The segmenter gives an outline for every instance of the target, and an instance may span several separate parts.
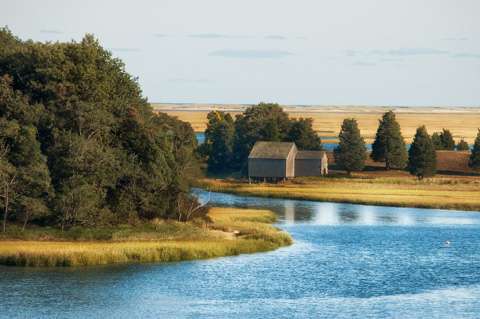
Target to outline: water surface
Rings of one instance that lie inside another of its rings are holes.
[[[291,233],[295,241],[293,245],[273,252],[180,263],[94,267],[79,269],[40,269],[0,268],[0,289],[3,293],[0,305],[0,318],[344,318],[480,318],[480,213],[469,212],[383,207],[248,197],[195,191],[202,199],[216,205],[267,208],[277,213],[280,219],[278,226]]]

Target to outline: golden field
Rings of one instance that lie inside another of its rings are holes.
[[[80,266],[138,262],[167,262],[209,258],[234,255],[272,250],[292,243],[291,237],[270,224],[275,221],[275,216],[272,212],[263,210],[251,210],[227,208],[212,208],[208,214],[212,223],[190,223],[166,222],[159,222],[168,224],[168,236],[160,234],[165,239],[159,240],[157,234],[139,233],[127,240],[113,241],[65,241],[61,238],[48,238],[48,240],[19,240],[5,239],[0,241],[0,264],[16,266]],[[193,232],[191,239],[185,236],[185,227],[194,227],[198,230]]]
[[[430,179],[418,180],[408,176],[406,172],[395,171],[391,172],[370,172],[354,173],[353,178],[335,177],[324,178],[320,177],[298,178],[280,184],[254,183],[250,184],[246,181],[211,179],[204,179],[198,182],[198,186],[208,190],[238,194],[264,197],[296,199],[388,206],[451,209],[480,211],[480,178],[471,176],[465,177],[438,176]]]
[[[372,142],[378,126],[378,121],[385,112],[389,110],[395,111],[405,139],[408,144],[413,137],[417,128],[425,124],[430,134],[436,131],[440,131],[444,128],[449,128],[457,141],[463,138],[469,143],[473,143],[480,125],[480,108],[473,108],[453,107],[449,108],[431,107],[416,108],[412,107],[374,107],[364,106],[326,107],[311,106],[307,107],[297,106],[284,106],[284,110],[293,118],[310,117],[314,120],[314,128],[325,141],[327,136],[336,139],[343,119],[353,117],[358,121],[362,134],[367,142]],[[202,132],[206,129],[206,117],[209,111],[215,109],[227,111],[233,115],[241,113],[248,105],[211,105],[195,104],[191,105],[165,104],[152,104],[155,110],[167,113],[191,124],[195,131]]]

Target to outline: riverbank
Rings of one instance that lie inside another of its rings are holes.
[[[254,183],[250,184],[245,181],[230,179],[203,179],[198,182],[197,186],[211,191],[262,197],[320,201],[385,206],[428,208],[459,210],[480,211],[480,179],[476,177],[457,177],[441,176],[420,181],[397,172],[397,175],[390,177],[374,177],[375,173],[362,173],[354,174],[352,178],[336,177],[320,178],[297,178],[280,184]]]
[[[265,210],[252,210],[228,208],[211,208],[208,214],[211,222],[207,223],[198,221],[185,223],[170,221],[160,221],[136,227],[128,226],[98,230],[83,230],[75,229],[63,233],[53,229],[35,229],[21,233],[12,232],[0,238],[0,265],[40,267],[65,266],[82,266],[142,262],[168,262],[201,259],[268,251],[292,244],[292,239],[288,234],[271,225],[276,219],[275,213]]]

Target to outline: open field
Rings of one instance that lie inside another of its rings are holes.
[[[276,216],[272,212],[263,210],[251,210],[227,208],[212,208],[208,215],[211,219],[211,223],[198,222],[182,223],[170,221],[161,221],[140,229],[132,229],[126,226],[117,232],[99,231],[103,234],[111,234],[109,240],[100,241],[82,240],[92,238],[86,230],[86,236],[77,235],[78,240],[71,240],[70,234],[64,235],[56,231],[40,230],[32,231],[23,238],[31,238],[35,240],[18,240],[19,235],[4,236],[0,243],[0,264],[18,266],[81,266],[120,263],[139,262],[166,262],[209,258],[234,255],[272,250],[292,243],[290,236],[271,225],[275,220]]]
[[[480,126],[480,107],[397,107],[342,106],[284,106],[285,111],[292,117],[311,117],[314,121],[314,128],[325,141],[327,136],[336,139],[343,119],[352,117],[357,119],[362,133],[367,142],[372,142],[378,125],[378,120],[386,110],[395,110],[397,118],[402,128],[402,133],[408,144],[414,136],[417,127],[425,124],[430,134],[443,128],[449,128],[457,141],[464,137],[468,143],[472,144]],[[206,127],[206,116],[208,112],[214,109],[227,111],[234,115],[241,112],[249,105],[215,105],[193,104],[152,104],[155,110],[165,112],[191,124],[196,132],[204,131]]]
[[[389,172],[381,171],[356,173],[352,178],[339,177],[317,178],[298,178],[279,184],[250,184],[246,181],[211,179],[204,179],[198,182],[198,186],[208,190],[238,194],[265,197],[323,201],[388,206],[451,209],[480,211],[480,181],[479,177],[440,176],[420,181],[408,176],[406,172],[396,171]]]

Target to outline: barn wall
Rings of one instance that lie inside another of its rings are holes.
[[[295,162],[295,176],[299,177],[302,176],[321,176],[321,159],[296,159]]]
[[[257,159],[248,159],[248,171],[250,177],[270,177],[281,178],[286,177],[286,161],[283,159]]]
[[[296,169],[295,164],[295,160],[297,152],[297,148],[294,146],[288,156],[286,160],[286,177],[289,178],[293,178],[295,175],[295,171]]]

